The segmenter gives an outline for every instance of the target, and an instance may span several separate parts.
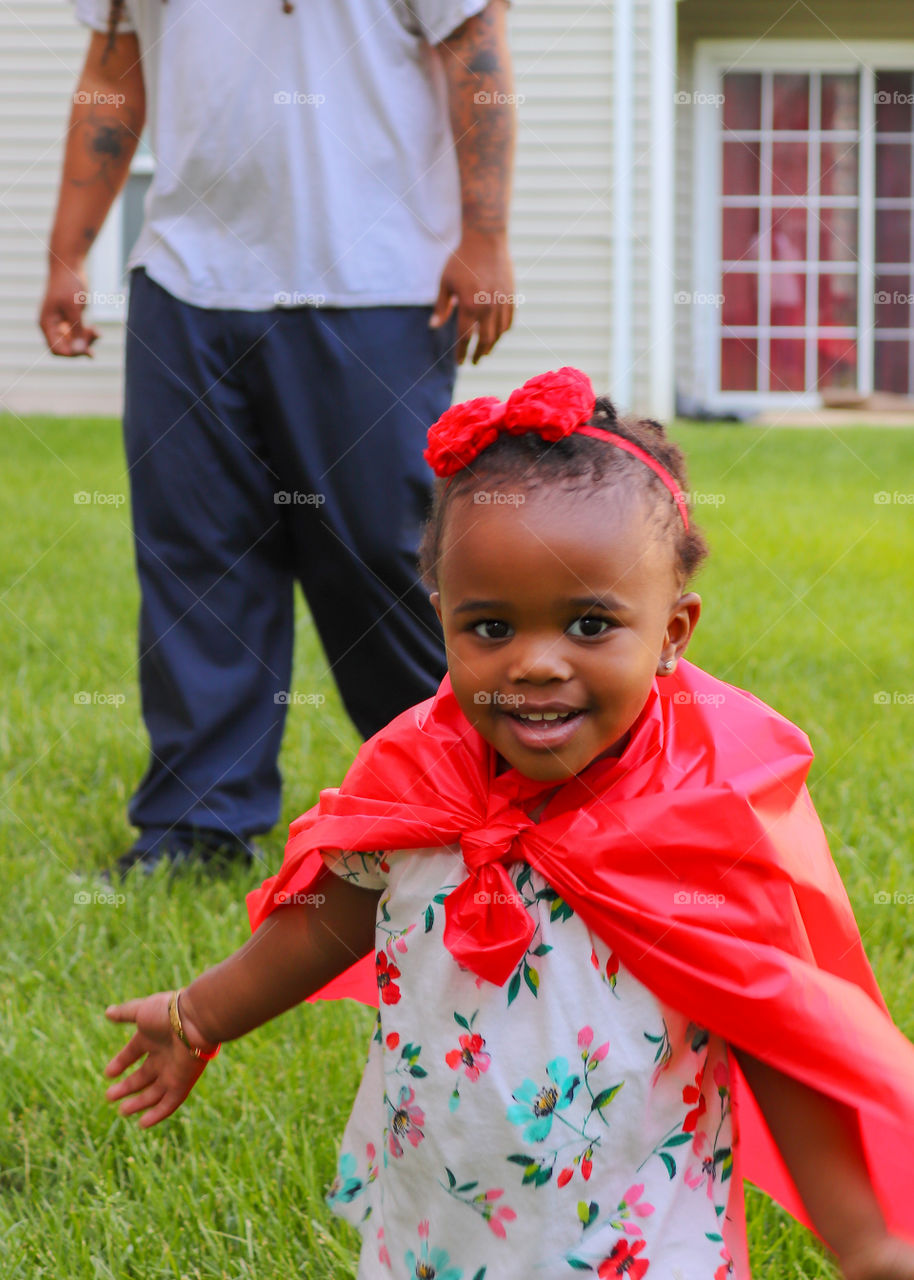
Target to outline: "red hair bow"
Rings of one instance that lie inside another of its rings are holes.
[[[570,366],[530,378],[503,403],[495,397],[479,397],[453,406],[444,413],[430,429],[424,457],[437,476],[448,477],[466,467],[503,432],[519,434],[535,430],[544,440],[555,441],[568,435],[589,421],[594,411],[596,397],[590,380],[584,373]]]

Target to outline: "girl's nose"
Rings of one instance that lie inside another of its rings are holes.
[[[509,680],[516,683],[525,681],[536,684],[543,684],[553,680],[565,681],[573,676],[573,668],[564,655],[561,639],[551,637],[540,640],[531,639],[521,643],[516,640],[512,647],[507,673]]]

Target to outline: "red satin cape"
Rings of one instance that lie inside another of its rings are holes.
[[[599,760],[558,788],[509,770],[496,777],[494,751],[464,718],[446,677],[435,697],[405,712],[363,746],[340,788],[322,791],[318,804],[292,824],[282,869],[247,898],[252,929],[294,893],[306,893],[322,865],[320,849],[415,851],[460,843],[468,876],[446,901],[445,943],[460,963],[494,982],[503,983],[525,949],[530,923],[505,891],[506,864],[523,859],[536,869],[655,996],[735,1046],[857,1110],[873,1182],[889,1226],[914,1240],[914,1047],[892,1023],[863,950],[859,931],[804,782],[813,756],[806,735],[757,699],[683,661],[672,676],[657,681],[620,758]],[[732,1062],[741,1172],[808,1225],[802,1205],[736,1061]],[[373,958],[368,956],[318,993],[319,998],[351,997],[377,1003]],[[526,811],[552,791],[537,824]]]

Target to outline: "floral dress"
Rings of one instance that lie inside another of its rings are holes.
[[[467,874],[458,848],[389,853],[324,854],[329,868],[361,887],[382,889],[375,937],[380,1014],[362,1080],[346,1130],[329,1204],[362,1232],[359,1280],[553,1280],[585,1274],[629,1280],[748,1280],[740,1178],[735,1173],[726,1044],[656,1000],[538,874],[522,862],[508,868],[515,892],[538,926],[525,955],[503,988],[460,967],[443,945],[444,898]]]

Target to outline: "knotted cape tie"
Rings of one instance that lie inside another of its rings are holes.
[[[522,833],[536,824],[519,808],[509,806],[487,825],[461,834],[460,845],[469,875],[445,899],[444,944],[458,963],[498,986],[506,982],[526,951],[535,932],[536,926],[507,872],[505,864],[525,859]]]

